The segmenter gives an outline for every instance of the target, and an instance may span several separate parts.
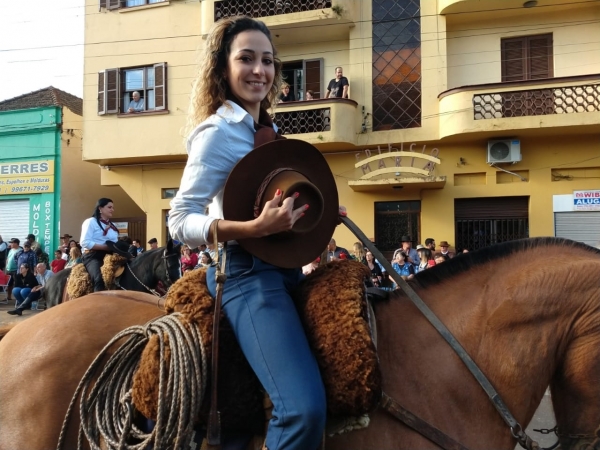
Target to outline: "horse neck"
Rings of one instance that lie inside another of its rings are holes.
[[[587,255],[573,253],[567,278],[563,255],[555,258],[541,251],[538,262],[521,254],[488,263],[426,288],[417,288],[417,292],[446,325],[490,380],[517,419],[525,426],[531,419],[554,375],[569,370],[568,360],[577,322],[583,314],[588,323],[599,323],[599,300],[597,276],[600,272],[600,263]],[[504,424],[478,384],[449,346],[405,296],[399,294],[377,309],[379,345],[383,376],[391,374],[398,384],[389,383],[383,388],[390,390],[418,413],[423,407],[419,392],[432,391],[432,398],[451,395],[454,401],[452,416],[472,421],[475,410],[489,427],[484,434],[491,440],[496,433],[498,449],[507,432]],[[446,408],[430,411],[433,423],[448,421]],[[584,270],[591,264],[596,264],[589,277]],[[586,345],[586,351],[592,351],[599,363],[598,351]],[[568,392],[563,386],[562,392],[567,402]],[[597,399],[598,386],[591,389]],[[600,372],[596,362],[591,369]],[[597,329],[594,342],[599,345]],[[593,419],[597,425],[600,421],[599,417]],[[570,276],[580,272],[582,276]]]

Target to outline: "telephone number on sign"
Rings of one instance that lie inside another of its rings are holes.
[[[49,186],[17,186],[11,188],[11,193],[15,193],[34,192],[42,192],[47,191],[49,190]]]

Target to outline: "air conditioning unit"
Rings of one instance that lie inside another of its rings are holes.
[[[487,161],[489,164],[504,163],[515,163],[521,161],[520,140],[516,139],[500,139],[496,140],[488,140]]]

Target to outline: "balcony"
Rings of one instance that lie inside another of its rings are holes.
[[[469,86],[453,89],[440,94],[440,138],[458,135],[482,133],[492,135],[497,135],[502,132],[529,135],[553,133],[575,133],[583,131],[582,126],[589,132],[597,132],[600,128],[600,74],[591,75]]]
[[[348,145],[355,146],[360,120],[357,110],[357,102],[347,99],[322,99],[320,100],[289,102],[276,105],[274,117],[274,122],[282,131],[285,137],[307,141],[322,150],[329,150],[348,149]]]
[[[201,2],[202,12],[202,34],[207,34],[212,24],[222,18],[238,15],[246,15],[263,21],[273,33],[275,45],[285,45],[300,42],[322,42],[327,40],[348,38],[350,28],[354,26],[360,14],[359,9],[361,3],[357,0],[342,0],[333,5],[332,0],[307,0],[300,2],[293,0],[206,0]],[[319,32],[306,34],[307,27],[318,27]]]

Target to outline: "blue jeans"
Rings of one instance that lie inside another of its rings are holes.
[[[30,307],[32,302],[36,300],[40,297],[41,291],[31,292],[31,288],[25,288],[15,287],[13,290],[13,295],[17,303],[17,307],[24,309]]]
[[[268,394],[274,406],[267,431],[266,444],[269,450],[289,449],[308,450],[317,449],[321,441],[326,419],[326,402],[324,388],[317,363],[308,343],[305,333],[290,293],[302,278],[301,269],[282,269],[266,263],[243,250],[239,245],[230,245],[227,250],[227,262],[226,266],[227,280],[224,285],[222,301],[223,310],[232,326],[242,351]],[[216,294],[215,267],[209,267],[207,274],[207,283],[212,296]]]

